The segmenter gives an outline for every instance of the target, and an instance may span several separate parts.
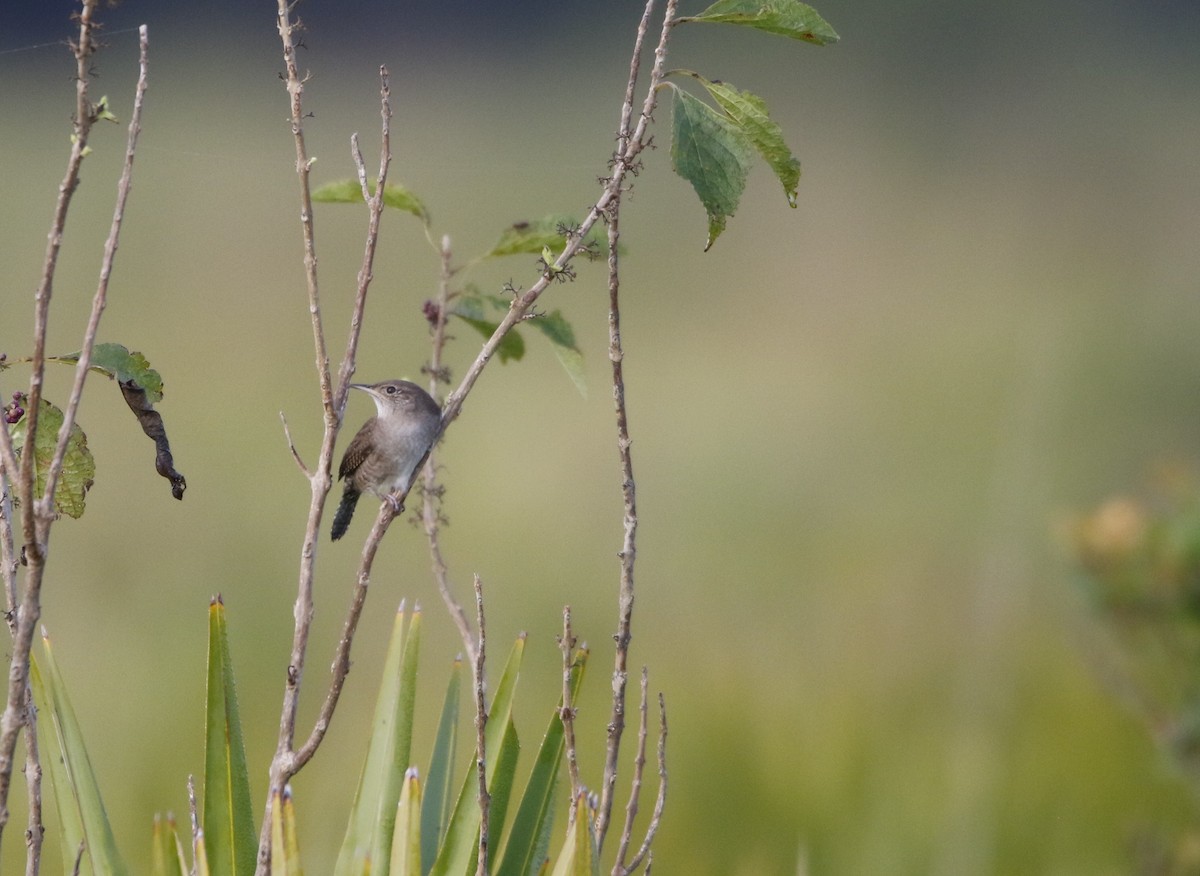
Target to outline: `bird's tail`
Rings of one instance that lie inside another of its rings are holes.
[[[347,483],[341,500],[333,519],[331,534],[333,540],[338,540],[345,534],[352,519],[357,502],[361,494],[351,484]]]

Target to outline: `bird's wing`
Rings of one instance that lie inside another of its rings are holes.
[[[369,421],[354,437],[346,450],[339,467],[338,478],[343,479],[350,477],[357,471],[369,454],[370,448],[370,431],[371,422]]]

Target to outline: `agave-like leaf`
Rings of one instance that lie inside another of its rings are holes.
[[[66,687],[54,657],[49,638],[43,633],[44,676],[32,654],[30,679],[35,698],[40,704],[43,734],[43,764],[47,764],[63,829],[64,872],[72,872],[81,844],[85,851],[80,862],[80,875],[125,876],[127,869],[119,854],[77,720],[66,692]],[[52,724],[52,733],[46,726]]]
[[[387,876],[397,807],[409,762],[415,701],[415,689],[421,613],[414,610],[405,632],[408,616],[402,603],[396,615],[377,701],[372,733],[349,823],[335,869],[336,876],[356,876],[368,872],[375,876]]]
[[[478,778],[476,770],[472,768],[468,771],[454,807],[443,843],[431,872],[435,876],[461,876],[473,870],[477,854],[480,824],[480,812],[477,804]],[[523,634],[516,640],[494,695],[485,732],[485,744],[488,755],[486,770],[489,792],[493,791],[498,766],[506,755],[515,756],[516,739],[515,730],[511,728],[512,703],[526,640]],[[491,838],[500,837],[500,822],[491,822]],[[502,779],[507,769],[500,772]]]
[[[207,857],[219,872],[233,876],[249,876],[255,871],[257,852],[257,836],[255,832],[244,743],[241,728],[223,604],[219,596],[210,601],[208,668],[206,708],[206,737],[203,820]]]

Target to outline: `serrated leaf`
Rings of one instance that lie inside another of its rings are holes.
[[[698,99],[678,88],[673,88],[673,134],[671,152],[673,170],[692,184],[708,215],[709,232],[705,250],[709,249],[724,229],[727,218],[734,214],[745,186],[746,177],[754,152],[752,143],[737,125]]]
[[[94,483],[95,461],[87,445],[87,437],[76,422],[69,436],[61,474],[55,490],[54,501],[57,512],[78,519],[84,511],[86,493]],[[36,479],[35,492],[40,496],[45,490],[47,473],[54,454],[58,434],[65,416],[59,408],[42,398],[39,411],[37,433],[33,449]],[[19,455],[24,449],[28,416],[17,422],[11,429],[12,442]]]
[[[573,328],[558,309],[548,314],[540,315],[533,319],[528,320],[528,324],[537,329],[551,342],[552,348],[560,363],[583,397],[587,399],[587,387],[582,354],[576,344]]]
[[[145,391],[148,403],[154,404],[162,400],[163,394],[163,382],[160,374],[150,366],[148,360],[141,352],[131,351],[123,345],[115,343],[97,343],[93,349],[90,367],[91,371],[102,374],[121,383],[132,382]],[[50,357],[50,361],[57,361],[78,363],[80,353],[76,352],[58,357]]]
[[[384,188],[383,200],[385,206],[404,211],[414,215],[428,225],[432,218],[421,199],[405,187],[399,184],[387,183]],[[311,197],[314,202],[337,203],[364,203],[361,186],[357,179],[344,179],[325,184],[314,191]],[[375,183],[368,183],[369,191],[374,195]]]
[[[718,0],[699,15],[678,18],[675,23],[700,22],[726,23],[751,27],[818,45],[826,45],[839,41],[839,36],[833,29],[812,7],[794,0]]]
[[[223,603],[218,596],[210,602],[206,706],[206,737],[203,805],[204,843],[208,858],[217,872],[234,876],[247,876],[255,871],[258,838],[255,832],[244,743],[241,727]]]
[[[755,94],[739,90],[728,83],[712,82],[697,76],[730,119],[740,128],[774,172],[782,184],[790,206],[796,208],[797,189],[801,173],[801,165],[784,142],[782,129],[770,116],[765,102]]]
[[[494,257],[521,254],[542,255],[544,249],[559,251],[567,244],[567,236],[561,232],[569,228],[577,228],[579,223],[570,216],[551,215],[535,220],[516,223],[503,231],[497,243],[484,257]],[[596,245],[600,239],[598,226],[594,225],[586,238],[587,245]],[[553,258],[546,259],[547,264],[553,263]]]
[[[30,682],[42,716],[40,726],[44,732],[43,740],[52,742],[44,747],[43,764],[48,757],[62,761],[49,770],[54,787],[57,806],[65,829],[63,852],[67,873],[72,869],[81,842],[86,851],[81,862],[80,875],[125,876],[127,869],[119,854],[79,725],[67,694],[65,683],[55,659],[49,638],[42,635],[45,674],[41,672],[37,660],[31,655]]]
[[[490,319],[488,305],[496,311],[506,311],[510,302],[497,296],[474,293],[456,298],[450,309],[450,315],[459,318],[477,330],[485,339],[489,339],[498,327],[499,322]],[[519,361],[524,357],[525,347],[523,337],[514,329],[510,329],[497,348],[497,353],[502,364],[510,360]]]

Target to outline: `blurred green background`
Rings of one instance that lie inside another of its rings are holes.
[[[670,709],[670,792],[654,872],[704,874],[1094,874],[1151,872],[1195,823],[1196,801],[1173,763],[1155,749],[1138,714],[1109,690],[1121,657],[1081,594],[1061,522],[1140,482],[1156,464],[1193,464],[1200,449],[1197,145],[1200,141],[1200,8],[1191,3],[826,2],[817,5],[844,40],[824,50],[734,28],[680,28],[670,61],[763,95],[805,166],[796,211],[760,167],[727,231],[706,255],[703,210],[669,168],[667,110],[657,113],[658,142],[623,212],[626,367],[641,520],[633,664],[647,664]],[[320,421],[302,270],[294,162],[272,4],[211,3],[178,11],[131,0],[112,11],[95,87],[127,121],[136,72],[136,24],[150,23],[151,82],[135,179],[101,337],[142,350],[167,381],[162,411],[189,493],[176,504],[115,388],[96,378],[79,416],[99,466],[85,517],[56,527],[44,607],[126,858],[143,872],[155,810],[186,811],[186,777],[201,770],[206,601],[224,594],[258,797],[274,743],[308,492],[287,451],[278,416],[286,413],[302,456],[315,459]],[[460,262],[488,248],[505,225],[552,212],[584,212],[605,169],[640,5],[632,4],[331,4],[305,2],[308,142],[317,183],[351,175],[348,138],[356,130],[374,167],[378,64],[392,68],[394,178],[423,196]],[[592,390],[583,400],[536,337],[524,363],[490,366],[443,445],[447,502],[446,556],[461,594],[477,571],[487,586],[492,653],[498,661],[521,629],[530,635],[517,715],[527,748],[537,742],[560,682],[555,636],[564,602],[595,653],[580,713],[584,781],[599,783],[621,534],[619,486],[607,376],[604,280],[599,264],[542,299],[574,322]],[[1,352],[28,353],[32,302],[74,106],[66,4],[0,12]],[[346,694],[324,749],[295,782],[308,872],[330,872],[357,777],[391,610],[406,596],[428,614],[419,700],[430,709],[417,749],[424,764],[447,666],[460,647],[433,588],[422,537],[397,524],[381,552]],[[434,293],[437,262],[409,216],[386,216],[357,377],[417,376],[429,350],[420,304]],[[109,219],[125,129],[99,128],[67,230],[55,291],[50,350],[76,351]],[[369,515],[363,511],[345,542],[320,544],[318,604],[306,679],[303,728],[315,713]],[[363,212],[319,206],[317,243],[331,353],[340,354],[362,245]],[[534,281],[532,260],[512,259],[471,274],[484,290]],[[17,803],[0,870],[18,870],[24,814]],[[480,342],[461,326],[449,358],[458,377]],[[51,369],[50,395],[65,400],[70,373]],[[371,413],[363,397],[347,408],[348,429]],[[5,396],[27,379],[18,367],[0,376]]]

